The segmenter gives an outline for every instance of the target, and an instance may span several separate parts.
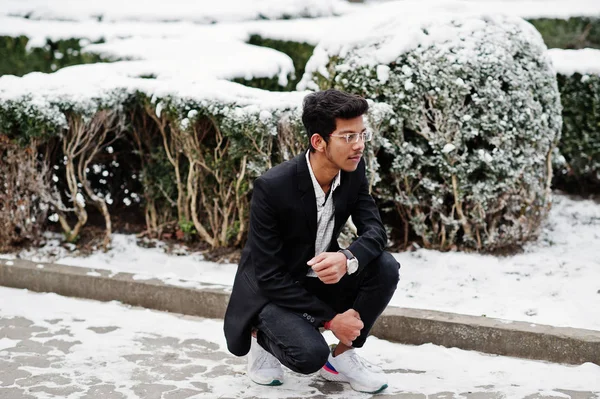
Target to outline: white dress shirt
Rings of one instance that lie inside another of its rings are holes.
[[[340,170],[331,183],[329,195],[324,192],[315,176],[311,166],[309,157],[310,149],[306,154],[306,159],[314,190],[316,199],[317,215],[317,230],[315,244],[315,256],[327,250],[332,239],[335,221],[335,210],[333,200],[333,193],[340,184],[341,174]],[[317,277],[316,273],[309,267],[307,274],[310,277]]]

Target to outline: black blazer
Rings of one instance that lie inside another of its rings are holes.
[[[250,349],[251,322],[264,305],[271,302],[300,314],[306,313],[305,321],[318,328],[337,314],[331,307],[306,290],[302,285],[309,267],[306,262],[314,257],[317,222],[316,198],[304,152],[298,156],[271,169],[255,181],[251,204],[249,236],[241,257],[224,321],[224,330],[229,352],[239,356],[245,355]],[[349,246],[349,250],[356,256],[359,262],[359,272],[382,253],[387,243],[387,236],[375,203],[369,192],[364,160],[361,160],[356,171],[350,173],[341,171],[341,184],[333,193],[335,209],[335,227],[329,251],[338,251],[337,241],[340,231],[350,215],[358,230],[359,237]]]

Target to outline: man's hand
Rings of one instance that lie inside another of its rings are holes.
[[[309,260],[307,263],[315,272],[321,281],[326,284],[334,284],[340,281],[340,279],[347,273],[347,258],[343,253],[337,252],[324,252]]]
[[[345,312],[338,314],[331,320],[329,327],[335,336],[339,339],[341,343],[347,346],[352,346],[352,342],[360,335],[360,332],[364,325],[360,318],[359,314],[355,309],[350,309]]]

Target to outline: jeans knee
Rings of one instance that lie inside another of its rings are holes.
[[[330,349],[324,341],[323,344],[310,348],[305,348],[300,355],[295,357],[294,364],[295,371],[304,374],[311,374],[320,370],[327,361],[330,353]]]

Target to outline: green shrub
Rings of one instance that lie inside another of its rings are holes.
[[[600,193],[600,75],[583,75],[576,73],[570,76],[558,75],[558,84],[560,89],[563,108],[563,122],[562,135],[559,145],[560,152],[564,159],[564,165],[557,165],[554,181],[554,186],[565,191],[578,194],[585,194]]]
[[[48,39],[43,47],[39,47],[27,48],[29,40],[26,36],[13,37],[7,36],[0,36],[0,76],[9,74],[19,76],[35,71],[48,73],[72,65],[102,62],[104,59],[97,54],[85,53],[81,51],[82,47],[80,40],[75,38],[55,41]]]
[[[306,63],[312,54],[314,49],[313,45],[306,43],[279,40],[264,38],[258,35],[252,35],[247,42],[253,45],[272,48],[288,55],[293,61],[295,72],[295,76],[290,77],[288,84],[284,86],[279,85],[277,77],[271,78],[257,78],[249,80],[241,78],[237,78],[233,80],[244,85],[270,91],[291,91],[295,90],[296,85],[304,73]]]
[[[289,91],[291,90],[289,82],[286,86],[280,85],[278,81],[278,77],[273,77],[271,78],[252,78],[254,79],[236,78],[232,79],[233,82],[241,84],[246,86],[260,89],[270,91]]]
[[[148,235],[157,236],[165,224],[188,226],[191,222],[198,237],[212,247],[240,245],[248,229],[249,194],[252,180],[272,166],[279,114],[285,111],[290,100],[273,93],[268,107],[261,107],[261,99],[270,94],[249,90],[238,100],[225,100],[220,92],[213,98],[197,98],[165,94],[157,96],[152,93],[159,83],[147,84],[147,80],[131,80],[132,87],[112,87],[99,88],[92,83],[89,92],[81,93],[71,87],[63,89],[61,85],[69,71],[65,70],[52,75],[32,74],[22,78],[7,76],[0,79],[0,133],[13,143],[44,142],[56,149],[51,159],[44,161],[56,177],[43,198],[49,206],[51,216],[59,221],[68,241],[74,241],[88,222],[88,204],[99,207],[106,223],[108,238],[111,231],[111,207],[117,195],[126,189],[129,179],[126,175],[134,174],[143,186],[139,203],[128,199],[133,208],[144,206]],[[148,88],[143,90],[133,89],[136,84]],[[125,163],[127,173],[118,173]],[[124,154],[122,149],[133,149],[132,153]],[[126,177],[117,181],[111,179],[119,176]],[[276,109],[273,104],[281,105],[283,109]],[[237,89],[233,84],[228,88]]]
[[[600,17],[573,17],[568,19],[552,19],[548,18],[532,19],[529,20],[541,34],[548,48],[574,49],[589,48],[600,48]]]
[[[391,106],[395,114],[383,136],[378,158],[383,182],[374,188],[379,200],[393,202],[401,220],[401,238],[406,244],[413,238],[426,247],[446,250],[454,248],[492,250],[514,246],[536,237],[548,209],[552,171],[549,167],[552,151],[560,135],[561,109],[557,84],[540,36],[530,25],[519,19],[506,17],[468,17],[424,24],[412,31],[386,20],[379,23],[379,35],[351,42],[323,42],[316,48],[300,86],[323,89],[332,87],[356,93]],[[401,39],[421,37],[422,41],[401,46]]]
[[[171,199],[176,205],[179,223],[191,221],[200,238],[214,248],[226,246],[239,245],[245,236],[248,227],[249,195],[251,181],[270,166],[273,138],[276,132],[276,122],[273,114],[252,105],[247,106],[210,100],[199,101],[174,97],[164,97],[145,102],[144,107],[148,116],[154,121],[163,140],[163,149],[175,176],[177,198]]]

